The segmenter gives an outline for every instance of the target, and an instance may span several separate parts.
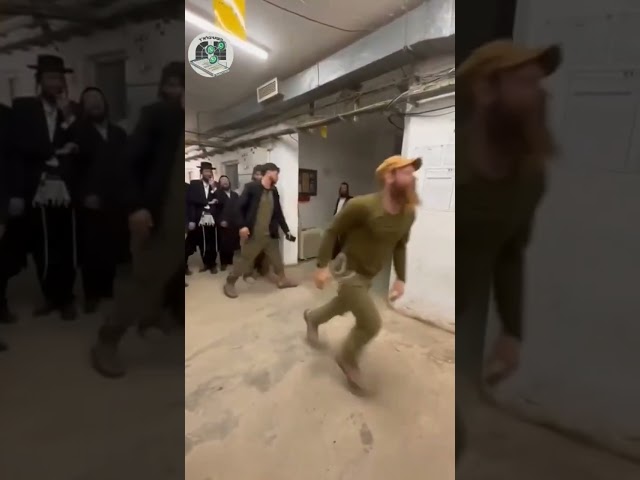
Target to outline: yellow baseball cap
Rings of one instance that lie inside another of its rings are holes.
[[[562,63],[562,55],[561,48],[557,45],[553,45],[542,48],[533,48],[518,46],[509,40],[496,40],[485,44],[476,49],[471,54],[456,70],[456,77],[464,81],[474,80],[491,75],[500,71],[518,67],[530,63],[538,63],[543,69],[546,75],[552,75]]]
[[[422,165],[422,158],[407,158],[397,155],[396,156],[392,156],[383,161],[376,169],[376,177],[381,178],[387,173],[402,168],[412,165],[416,171],[420,169]]]

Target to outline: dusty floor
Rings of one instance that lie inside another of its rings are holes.
[[[85,317],[66,325],[55,318],[29,319],[30,305],[38,298],[30,271],[12,284],[11,296],[23,318],[16,326],[0,326],[0,336],[11,344],[11,351],[0,355],[0,460],[2,478],[64,480],[173,480],[182,478],[185,459],[187,480],[333,480],[418,479],[449,480],[453,478],[453,336],[387,312],[384,330],[365,357],[363,366],[378,394],[368,400],[354,397],[344,389],[341,376],[327,353],[313,353],[302,341],[303,326],[299,314],[304,305],[322,300],[308,282],[296,290],[275,291],[265,283],[242,287],[243,296],[233,303],[220,295],[221,276],[195,275],[189,279],[185,388],[183,338],[154,336],[145,340],[129,335],[122,350],[131,372],[116,382],[97,377],[88,365],[88,351],[101,317]],[[486,407],[477,415],[478,430],[468,455],[455,476],[461,480],[545,480],[554,478],[585,480],[628,480],[640,478],[639,466],[511,418]],[[331,345],[336,346],[352,321],[340,318],[322,331]],[[186,459],[181,455],[186,423]],[[306,280],[309,272],[295,273]]]
[[[184,434],[183,408],[184,400],[184,357],[183,336],[169,337],[152,334],[145,341],[132,334],[127,336],[122,346],[123,356],[130,368],[129,374],[122,379],[110,380],[98,376],[89,366],[89,350],[101,321],[100,315],[83,316],[73,323],[65,323],[55,316],[35,319],[30,316],[34,303],[41,301],[30,270],[11,283],[10,298],[22,318],[17,325],[0,326],[0,336],[10,345],[10,351],[0,353],[0,477],[13,480],[30,480],[36,478],[51,480],[140,480],[147,477],[156,480],[174,480],[182,477],[184,468],[182,449]]]
[[[354,397],[345,387],[341,373],[334,363],[331,354],[353,323],[351,317],[338,318],[321,331],[330,347],[328,351],[317,353],[303,342],[304,326],[301,315],[304,308],[317,304],[330,296],[332,291],[317,293],[308,281],[296,289],[280,291],[266,282],[240,286],[240,299],[231,300],[221,295],[221,276],[200,274],[190,277],[187,297],[186,372],[186,479],[191,480],[300,480],[364,480],[413,479],[418,471],[433,479],[449,480],[454,478],[453,452],[454,442],[454,337],[388,311],[384,315],[384,330],[365,355],[362,366],[375,393],[370,399]],[[308,280],[306,267],[296,269],[294,276]]]

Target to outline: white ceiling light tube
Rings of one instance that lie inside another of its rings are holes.
[[[268,59],[269,53],[265,50],[253,44],[234,35],[215,25],[211,22],[201,17],[186,9],[185,10],[185,21],[199,28],[204,32],[208,32],[215,33],[223,37],[235,47],[253,55],[263,60]]]

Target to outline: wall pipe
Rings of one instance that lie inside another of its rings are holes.
[[[299,132],[343,121],[353,116],[373,113],[387,108],[399,99],[392,99],[379,102],[363,107],[329,117],[283,128],[278,130],[238,141],[221,149],[217,152],[211,153],[220,153],[237,149],[269,139]],[[423,95],[427,95],[427,99],[434,98],[443,98],[443,95],[455,95],[455,80],[452,79],[451,83],[445,84],[433,89],[414,92],[407,91],[403,97],[410,98],[419,96],[426,100]]]

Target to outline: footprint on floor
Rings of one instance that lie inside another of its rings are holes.
[[[373,448],[374,440],[373,434],[366,423],[362,423],[360,430],[360,439],[365,451],[369,452]]]

